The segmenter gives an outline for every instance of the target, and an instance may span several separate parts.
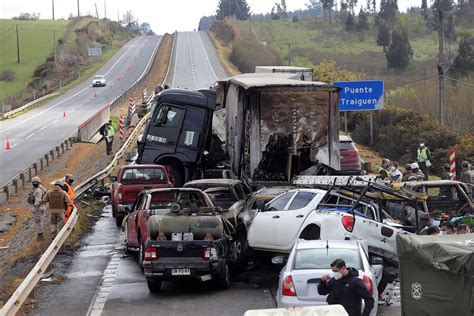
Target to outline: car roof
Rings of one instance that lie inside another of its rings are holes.
[[[120,167],[123,169],[138,169],[153,168],[164,169],[166,168],[162,165],[152,164],[136,164],[132,165],[127,165]]]
[[[347,135],[339,135],[339,141],[342,142],[353,142],[353,141],[351,137]]]
[[[283,193],[293,189],[295,189],[295,187],[293,186],[275,186],[271,187],[265,187],[255,192],[255,196],[259,197],[270,196],[276,196]]]
[[[329,244],[329,248],[346,249],[358,249],[359,245],[357,240],[305,240],[301,239],[297,241],[296,250],[307,249],[325,249]]]
[[[154,189],[144,190],[146,192],[151,194],[151,193],[170,192],[194,192],[198,193],[205,194],[202,190],[193,188],[162,188],[158,189]]]
[[[242,183],[241,180],[233,179],[227,179],[216,178],[212,179],[203,179],[195,180],[187,182],[184,186],[193,185],[201,185],[205,184],[210,186],[217,185],[221,186],[224,185],[233,185],[237,184]]]

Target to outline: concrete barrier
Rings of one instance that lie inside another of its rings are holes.
[[[111,110],[111,105],[106,103],[100,110],[87,120],[78,127],[77,141],[82,142],[88,142],[98,133],[100,129],[109,119]]]

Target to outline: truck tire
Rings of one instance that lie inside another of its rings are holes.
[[[222,290],[225,290],[230,288],[231,281],[230,278],[230,273],[229,268],[226,262],[224,260],[223,267],[220,272],[216,275],[216,277],[215,281],[218,288]]]
[[[150,292],[151,293],[156,293],[160,292],[161,288],[161,280],[155,279],[147,279],[147,285]]]
[[[247,241],[246,234],[242,232],[239,232],[232,241],[229,247],[229,263],[230,267],[233,272],[243,268],[247,265],[248,261],[249,253],[250,249]]]
[[[171,174],[174,180],[174,187],[182,187],[184,184],[184,175],[181,173],[179,167],[174,164],[171,165],[170,166],[169,165]]]

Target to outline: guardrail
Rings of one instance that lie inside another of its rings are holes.
[[[58,251],[70,234],[78,219],[76,206],[68,221],[52,242],[48,248],[30,272],[3,307],[0,311],[0,315],[13,316],[18,312],[22,305],[41,278],[43,274],[56,255]],[[106,168],[91,177],[75,187],[75,196],[78,200],[86,191],[94,186],[107,177],[113,170],[138,136],[141,129],[150,118],[151,113],[147,113],[139,122],[120,149],[115,155],[113,159]],[[172,55],[170,59],[165,76],[162,82],[163,85],[169,74],[171,63]],[[148,100],[147,104],[150,105],[154,97],[154,93]],[[174,50],[175,40],[173,46],[172,53]]]
[[[39,171],[49,166],[50,161],[52,161],[60,157],[65,151],[70,149],[72,145],[75,140],[73,137],[68,137],[41,156],[40,158],[19,173],[8,182],[0,188],[0,193],[5,193],[7,202],[9,200],[12,193],[16,194],[19,190],[21,180],[21,186],[24,187],[27,182],[31,182],[31,179],[38,174]]]
[[[61,94],[62,93],[55,92],[50,94],[49,94],[39,98],[22,106],[18,108],[4,113],[2,119],[3,120],[7,119],[9,117],[18,113],[20,113],[27,110],[30,106],[31,107],[37,103],[38,103],[49,98],[51,98]]]

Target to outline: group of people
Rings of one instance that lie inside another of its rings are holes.
[[[37,176],[32,178],[32,189],[28,195],[27,201],[33,208],[33,212],[37,236],[38,240],[44,240],[44,233],[43,220],[47,209],[49,208],[50,216],[50,228],[51,236],[53,239],[60,230],[65,222],[68,220],[74,208],[74,196],[75,194],[73,186],[74,179],[72,174],[68,174],[64,177],[64,181],[60,180],[55,181],[52,190],[48,191],[43,187],[41,179]]]
[[[430,158],[431,156],[431,152],[422,139],[416,153],[416,161],[405,165],[403,172],[399,170],[398,164],[388,159],[383,159],[378,173],[381,178],[385,180],[390,180],[393,182],[399,182],[420,181],[429,180],[428,170],[431,166]],[[474,184],[474,172],[468,161],[463,161],[461,164],[462,169],[459,181],[470,184]],[[455,178],[455,174],[451,173],[450,165],[447,164],[443,166],[442,180],[452,180]]]

